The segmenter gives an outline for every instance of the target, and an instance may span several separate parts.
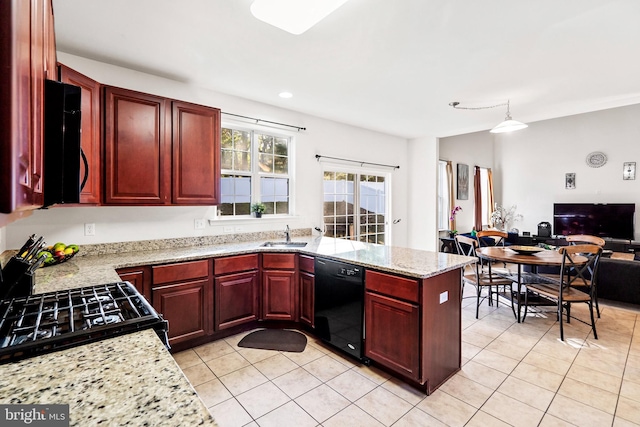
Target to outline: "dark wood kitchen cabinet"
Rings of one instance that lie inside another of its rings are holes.
[[[292,253],[264,253],[262,256],[262,320],[276,320],[297,321],[297,306],[298,296],[297,287],[296,254]]]
[[[249,322],[258,320],[259,314],[258,254],[252,254],[218,258],[214,259],[215,319],[215,330],[222,330],[234,327]]]
[[[411,280],[367,270],[365,282],[365,329],[366,333],[365,348],[365,356],[370,358],[411,379],[418,381],[420,372],[419,353],[419,325],[418,284],[417,280]]]
[[[106,87],[104,93],[105,125],[105,204],[126,205],[214,205],[219,203],[220,175],[220,113],[218,109],[191,104],[119,88]]]
[[[151,271],[149,266],[141,266],[137,267],[120,268],[116,270],[122,281],[127,281],[133,284],[136,289],[144,296],[147,301],[151,302]]]
[[[0,2],[0,62],[3,66],[3,71],[0,75],[0,162],[0,177],[5,189],[0,195],[0,213],[9,213],[39,208],[43,203],[43,144],[44,122],[44,79],[56,79],[55,62],[56,55],[52,0],[8,0]]]
[[[81,147],[87,162],[87,168],[81,158],[80,176],[82,180],[86,176],[86,182],[80,193],[80,203],[97,205],[101,203],[102,163],[102,153],[100,118],[101,110],[100,83],[60,63],[59,67],[60,81],[81,87]]]
[[[299,257],[299,309],[299,319],[301,323],[314,328],[314,302],[315,286],[314,263],[314,257],[300,254]]]
[[[172,158],[173,165],[172,188],[172,204],[202,205],[219,205],[220,187],[220,110],[173,100],[172,105],[173,126],[172,131],[172,145],[173,149]]]
[[[161,205],[170,203],[171,150],[169,129],[170,115],[165,98],[114,87],[106,87],[104,91],[105,121],[104,125],[105,137],[105,204],[134,205]]]
[[[416,279],[367,270],[365,280],[365,356],[408,379],[425,387],[427,393],[431,393],[452,375],[460,369],[461,353],[460,269],[456,269],[424,279]]]
[[[153,307],[169,322],[168,338],[171,345],[203,337],[213,333],[213,294],[212,271],[212,259],[201,260],[156,266],[152,266],[152,286],[151,291]]]

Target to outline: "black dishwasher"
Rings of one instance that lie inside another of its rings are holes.
[[[364,269],[355,265],[322,258],[315,258],[315,301],[314,312],[315,330],[318,337],[328,344],[358,359],[363,361]]]

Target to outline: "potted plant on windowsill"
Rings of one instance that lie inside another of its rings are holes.
[[[258,202],[251,205],[251,211],[254,215],[257,218],[261,218],[262,214],[266,211],[266,206],[262,203]]]

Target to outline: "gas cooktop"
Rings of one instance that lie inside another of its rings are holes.
[[[168,325],[130,282],[116,282],[107,284],[15,298],[0,301],[0,363],[4,363],[76,346],[149,328],[153,328],[168,349],[169,348],[167,336]]]

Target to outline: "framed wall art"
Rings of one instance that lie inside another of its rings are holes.
[[[623,165],[623,179],[626,180],[635,180],[636,170],[636,162],[625,162]]]
[[[565,188],[568,189],[575,189],[576,187],[575,177],[575,173],[566,173],[565,176]]]
[[[469,188],[469,165],[457,163],[457,200],[468,200]]]

